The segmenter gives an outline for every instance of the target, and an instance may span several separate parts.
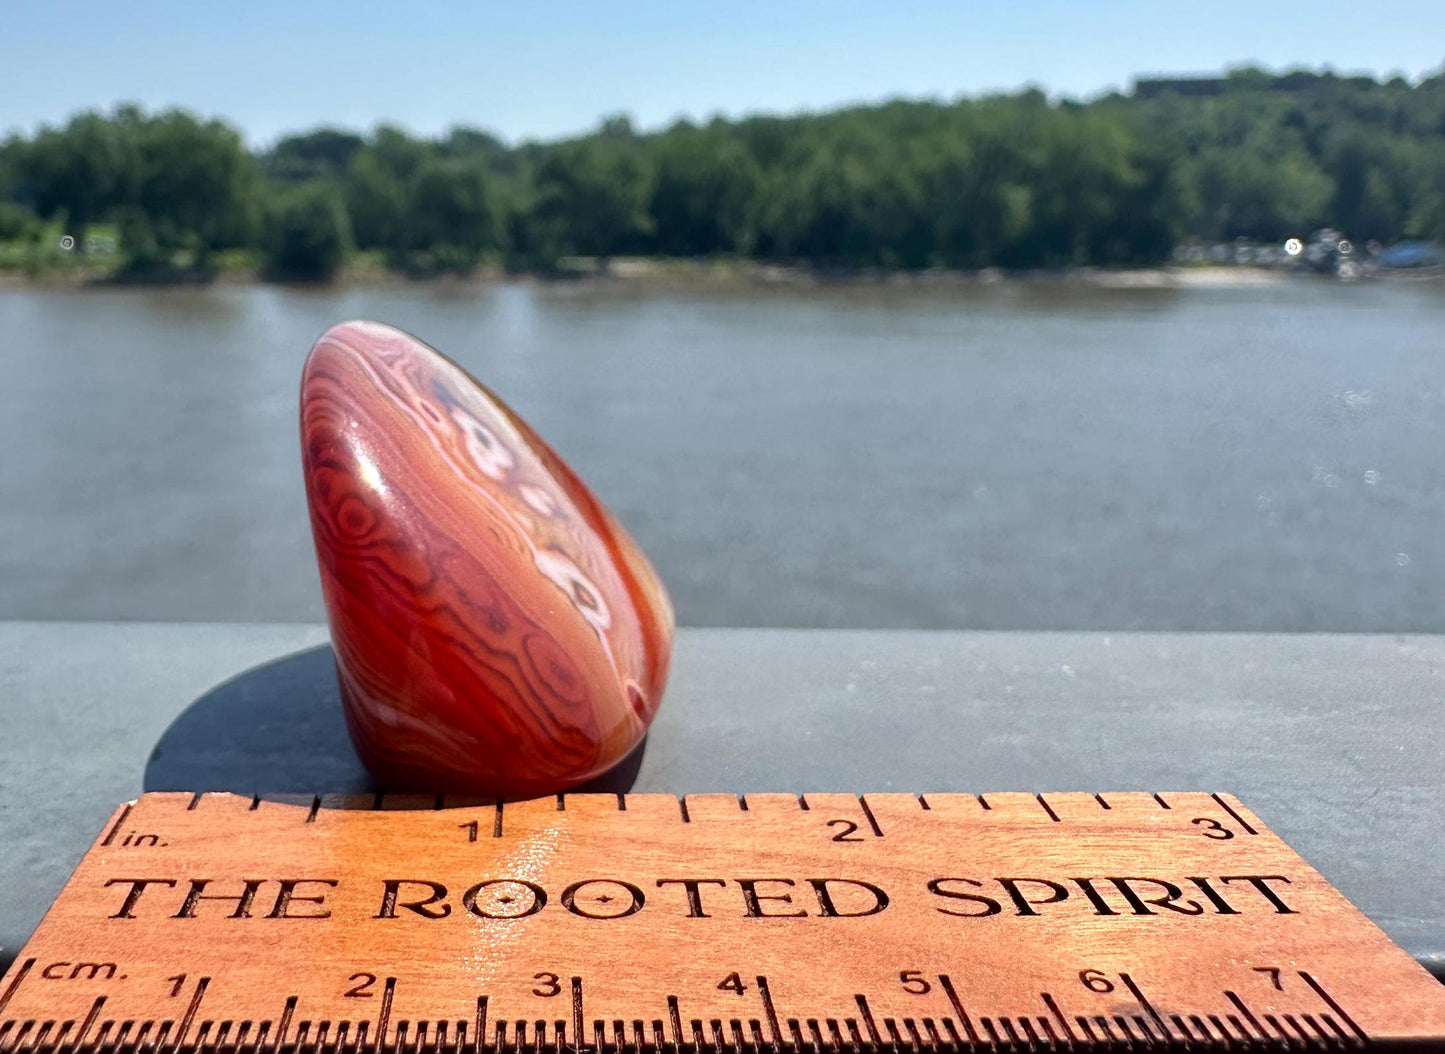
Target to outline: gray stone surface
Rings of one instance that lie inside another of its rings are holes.
[[[629,779],[635,792],[1221,790],[1235,792],[1394,938],[1439,975],[1445,969],[1445,637],[1415,636],[683,630],[667,700]],[[311,625],[0,623],[0,943],[13,955],[117,802],[149,789],[333,790],[369,785],[346,744],[337,712],[325,627]]]

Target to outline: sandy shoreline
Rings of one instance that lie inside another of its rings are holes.
[[[298,288],[335,288],[422,285],[484,285],[505,282],[620,284],[733,287],[837,286],[841,285],[910,287],[1021,285],[1057,285],[1126,290],[1262,287],[1303,280],[1321,280],[1322,276],[1248,266],[1222,265],[1118,269],[1080,268],[1057,271],[1009,272],[992,268],[970,271],[942,270],[908,271],[839,271],[741,261],[700,261],[673,259],[618,258],[603,271],[591,260],[571,261],[557,274],[510,273],[486,267],[466,276],[447,275],[418,278],[376,268],[346,271],[333,281],[319,284],[296,284]],[[221,271],[208,282],[180,282],[108,281],[105,272],[76,270],[33,276],[21,271],[0,271],[0,289],[88,288],[103,289],[191,286],[288,285],[264,281],[252,271]],[[1418,273],[1389,277],[1440,280],[1443,275]]]

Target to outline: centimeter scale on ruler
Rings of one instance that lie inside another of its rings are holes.
[[[118,809],[0,985],[0,1053],[47,1050],[781,1051],[995,1048],[1281,1047],[1445,1050],[1445,990],[1239,802],[1226,794],[1160,794],[572,795],[509,804],[423,797],[247,799],[231,795],[151,794]]]

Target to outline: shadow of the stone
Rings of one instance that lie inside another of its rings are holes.
[[[214,688],[190,705],[164,732],[148,759],[143,784],[145,791],[228,792],[251,796],[339,793],[376,793],[409,788],[380,788],[359,761],[350,741],[343,716],[332,649],[324,644],[254,668]],[[646,746],[646,739],[613,769],[573,791],[581,793],[626,793],[636,780]]]

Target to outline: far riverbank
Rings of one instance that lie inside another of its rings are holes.
[[[706,260],[629,257],[602,262],[589,258],[569,258],[555,271],[514,273],[486,265],[469,274],[407,275],[369,261],[345,268],[334,280],[320,283],[278,283],[264,279],[254,267],[227,263],[210,273],[177,272],[156,278],[122,276],[105,267],[72,266],[31,273],[16,269],[0,270],[0,288],[144,288],[269,285],[303,288],[330,288],[487,285],[503,282],[613,282],[685,287],[828,286],[852,284],[889,287],[982,286],[1005,284],[1055,284],[1104,289],[1226,288],[1267,286],[1302,280],[1320,280],[1318,275],[1245,265],[1201,265],[1119,269],[1082,267],[1059,270],[1007,271],[995,268],[966,271],[939,269],[907,271],[821,269],[804,265],[767,264],[748,260]],[[1433,270],[1368,276],[1413,281],[1445,280],[1445,272]]]

